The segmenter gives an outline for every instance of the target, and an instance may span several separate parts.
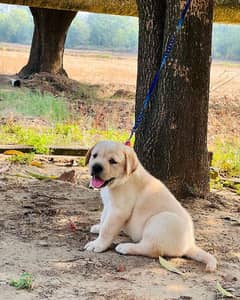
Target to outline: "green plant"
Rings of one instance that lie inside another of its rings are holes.
[[[224,140],[217,139],[210,149],[214,152],[213,158],[212,165],[215,168],[219,169],[220,172],[225,174],[229,176],[240,176],[240,139],[234,138],[228,138]]]
[[[238,179],[240,175],[240,140],[237,138],[229,138],[221,139],[217,138],[210,148],[213,152],[212,168],[210,170],[210,188],[213,189],[220,190],[226,188],[230,189],[240,195],[240,183],[238,183]],[[236,180],[234,179],[236,176]]]
[[[0,97],[3,101],[0,101],[0,111],[12,111],[16,113],[28,116],[35,116],[42,117],[50,121],[61,121],[66,120],[69,116],[67,105],[62,98],[55,98],[54,96],[47,94],[42,94],[39,92],[33,92],[28,90],[18,91],[19,92],[0,91]]]
[[[11,163],[20,164],[29,164],[33,161],[34,157],[34,153],[24,153],[20,155],[11,155],[8,159]]]
[[[82,167],[86,166],[85,165],[85,159],[86,158],[82,157],[78,159],[78,165]]]
[[[33,279],[31,274],[26,272],[25,272],[20,275],[19,279],[15,280],[11,280],[9,284],[14,287],[18,289],[28,289],[28,290],[32,289]]]
[[[31,127],[27,127],[19,124],[12,124],[11,122],[7,124],[0,127],[0,140],[4,142],[4,144],[23,144],[33,146],[37,153],[47,154],[49,146],[58,145],[64,146],[65,145],[78,145],[91,146],[97,142],[101,140],[111,140],[121,142],[125,142],[128,136],[128,131],[120,131],[116,129],[111,128],[108,130],[87,129],[83,128],[78,124],[62,123],[58,123],[52,126],[36,128]]]

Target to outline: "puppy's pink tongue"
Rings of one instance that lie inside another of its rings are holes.
[[[91,183],[92,187],[96,188],[100,188],[104,185],[104,181],[100,179],[93,176],[91,179]]]

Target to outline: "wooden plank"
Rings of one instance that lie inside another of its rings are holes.
[[[87,153],[89,148],[85,147],[67,147],[51,146],[49,149],[51,154],[54,155],[74,156],[85,156]]]
[[[89,148],[88,147],[70,146],[69,147],[65,146],[59,147],[61,146],[53,146],[49,147],[49,153],[53,155],[73,156],[84,156],[86,155]],[[17,150],[22,152],[25,153],[35,152],[35,151],[34,147],[29,146],[25,145],[0,145],[0,153],[3,153],[8,150]]]
[[[0,153],[2,153],[8,150],[15,150],[20,151],[26,153],[34,152],[34,148],[30,146],[24,145],[0,145]]]

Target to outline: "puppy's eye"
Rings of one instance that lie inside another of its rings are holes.
[[[110,164],[117,164],[117,163],[112,157],[109,161]]]
[[[97,153],[95,153],[94,155],[93,153],[93,158],[96,158],[97,157]]]

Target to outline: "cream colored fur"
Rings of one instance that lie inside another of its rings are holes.
[[[215,257],[195,245],[193,222],[190,215],[176,199],[163,183],[148,173],[143,167],[137,158],[135,152],[131,148],[118,143],[107,141],[103,141],[94,146],[87,157],[90,173],[94,164],[99,162],[103,167],[103,171],[100,179],[107,180],[113,177],[115,178],[109,185],[101,189],[101,195],[104,206],[100,224],[92,226],[91,232],[99,234],[98,238],[86,244],[85,249],[89,251],[100,252],[105,251],[112,243],[114,239],[122,229],[130,238],[133,242],[120,244],[115,248],[117,252],[124,254],[149,256],[151,257],[166,256],[177,257],[186,256],[198,261],[205,263],[207,271],[215,271],[217,263]],[[108,162],[112,157],[117,163],[112,165]],[[97,154],[97,158],[93,158],[93,154]]]

